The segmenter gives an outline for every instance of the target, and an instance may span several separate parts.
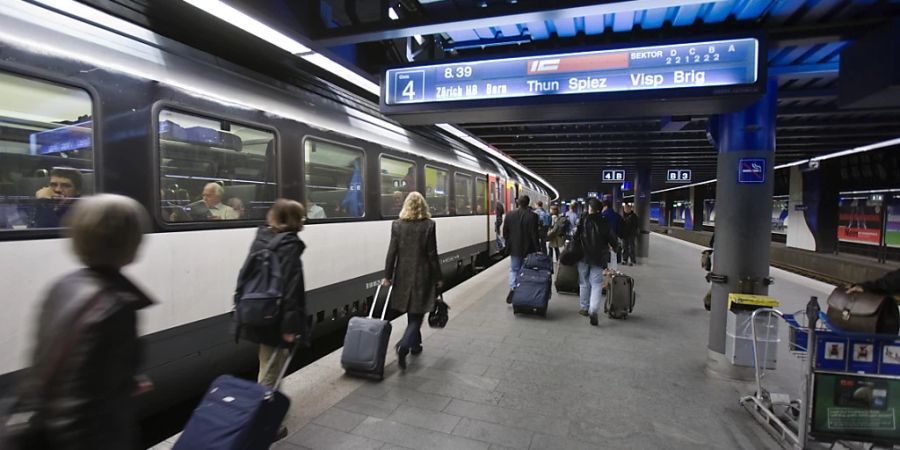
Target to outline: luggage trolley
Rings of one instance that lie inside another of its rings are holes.
[[[839,443],[850,448],[866,448],[861,443],[892,446],[900,443],[900,336],[857,333],[837,330],[828,323],[827,316],[820,310],[816,296],[812,297],[805,310],[792,314],[785,314],[773,308],[762,308],[752,312],[752,327],[756,392],[740,398],[740,403],[778,440],[782,447],[789,449],[828,448],[827,443]],[[804,361],[802,379],[798,398],[792,400],[788,394],[769,393],[763,385],[766,365],[768,345],[763,352],[758,351],[757,317],[768,316],[767,320],[784,320],[789,328],[789,351]]]

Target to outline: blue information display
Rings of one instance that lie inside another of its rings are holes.
[[[386,71],[382,88],[382,99],[386,105],[395,105],[555,95],[655,90],[662,89],[741,85],[756,83],[758,76],[759,41],[754,38],[735,39],[574,53],[555,54],[392,69]]]

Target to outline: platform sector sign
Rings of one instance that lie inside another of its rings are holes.
[[[677,88],[727,86],[756,83],[758,75],[758,40],[754,38],[742,38],[666,45],[497,59],[390,69],[386,70],[382,86],[382,98],[385,105],[393,105],[556,95],[654,90]]]
[[[666,177],[666,183],[690,183],[692,179],[692,171],[689,169],[668,169]]]
[[[602,172],[602,183],[622,183],[625,179],[625,169],[603,169]]]

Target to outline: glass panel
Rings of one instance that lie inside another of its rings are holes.
[[[382,156],[380,161],[381,169],[381,207],[382,215],[387,216],[397,216],[402,208],[403,203],[408,193],[416,190],[416,165],[410,162],[385,156]]]
[[[359,149],[330,142],[307,139],[305,143],[305,170],[308,219],[338,218],[359,218],[365,215],[364,152]]]
[[[455,174],[454,182],[455,186],[455,206],[455,214],[460,215],[468,215],[472,214],[472,205],[471,205],[473,182],[470,176],[462,174]]]
[[[94,193],[92,130],[92,102],[90,96],[83,90],[0,72],[0,230],[60,227],[61,220],[77,198]]]
[[[431,167],[426,166],[425,171],[426,200],[429,206],[432,215],[445,215],[449,213],[448,204],[448,187],[449,183],[447,171]]]
[[[189,222],[245,219],[263,220],[277,193],[275,139],[273,132],[194,115],[166,110],[162,110],[159,116],[160,179],[161,217],[169,222]]]
[[[483,179],[476,179],[475,190],[475,214],[487,214],[487,193],[486,195],[487,187],[487,181]]]

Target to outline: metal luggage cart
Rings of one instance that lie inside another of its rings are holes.
[[[754,311],[751,320],[755,377],[755,393],[740,398],[741,404],[785,449],[832,448],[837,442],[846,448],[872,449],[877,445],[894,446],[900,442],[900,337],[838,331],[829,325],[824,313],[820,311],[817,298],[812,296],[805,310],[790,315],[773,308],[761,308]],[[769,346],[763,345],[760,351],[757,327],[757,317],[767,316],[758,323],[768,325],[773,321],[783,320],[788,325],[790,353],[804,362],[801,383],[798,396],[792,398],[790,394],[769,392],[764,385]],[[867,393],[861,400],[855,397],[861,388]],[[841,424],[841,420],[858,422]],[[816,348],[823,344],[822,353]],[[837,425],[832,429],[833,418]],[[894,428],[881,426],[886,423]]]

